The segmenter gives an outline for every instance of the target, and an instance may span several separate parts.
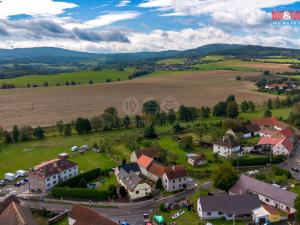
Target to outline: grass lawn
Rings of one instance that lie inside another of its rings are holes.
[[[224,60],[227,58],[225,56],[215,55],[208,55],[210,56],[206,56],[202,58],[202,60],[209,61],[219,61]]]
[[[263,115],[264,111],[260,109],[254,112],[240,113],[239,117],[241,118],[248,119],[250,120],[255,118],[259,118],[263,117]],[[291,110],[291,108],[283,108],[279,109],[272,109],[272,115],[279,118],[280,117],[284,118],[282,119],[287,119]]]
[[[211,63],[203,64],[196,65],[194,68],[198,70],[226,70],[243,71],[261,71],[257,68],[252,68],[248,66],[252,63],[254,63],[249,61],[233,60],[223,60],[225,61],[220,61]]]
[[[64,219],[59,222],[53,225],[68,225],[69,223],[68,224],[68,219],[66,218]]]
[[[300,63],[300,60],[296,58],[265,58],[261,59],[257,59],[255,60],[261,62],[274,63]]]
[[[55,86],[58,82],[61,86],[65,86],[65,82],[69,82],[74,81],[81,84],[88,84],[91,79],[95,83],[101,83],[106,82],[107,79],[111,79],[113,81],[117,81],[119,77],[122,80],[128,80],[128,76],[134,71],[130,68],[123,71],[112,70],[94,71],[88,71],[76,72],[66,73],[54,75],[34,75],[18,77],[19,78],[1,79],[0,81],[0,85],[3,83],[15,84],[16,87],[27,87],[28,82],[32,87],[33,83],[39,86],[44,86],[44,82],[48,82],[49,86]]]

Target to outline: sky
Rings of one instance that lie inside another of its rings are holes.
[[[272,10],[300,10],[300,0],[106,0],[0,0],[0,48],[56,47],[80,51],[100,53],[132,52],[174,50],[182,50],[194,48],[208,44],[219,43],[250,44],[279,47],[300,48],[300,25],[292,26],[272,25]]]

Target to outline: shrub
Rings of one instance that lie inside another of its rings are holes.
[[[102,201],[108,199],[108,193],[109,192],[95,189],[78,188],[60,187],[56,187],[52,190],[52,194],[54,197],[58,197],[75,198],[81,199],[96,200]]]

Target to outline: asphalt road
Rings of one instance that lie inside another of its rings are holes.
[[[128,221],[132,225],[144,225],[143,218],[143,214],[146,213],[150,214],[157,208],[158,208],[160,204],[164,204],[168,203],[175,202],[185,199],[189,196],[196,192],[199,189],[195,188],[192,190],[188,190],[176,194],[167,198],[157,200],[153,200],[152,202],[143,203],[138,205],[129,203],[128,206],[106,207],[96,207],[91,204],[91,207],[110,218],[111,218],[117,222],[122,221],[120,222]],[[38,208],[40,209],[45,208],[49,210],[56,211],[63,211],[72,209],[73,204],[67,204],[58,202],[56,203],[39,201],[29,200],[21,200],[22,204],[28,207],[33,208]]]
[[[281,164],[281,168],[282,167],[286,169],[290,170],[290,171],[295,179],[300,180],[300,173],[295,172],[290,169],[294,168],[298,168],[300,171],[300,142],[298,142],[295,147],[292,153],[291,153],[289,157],[286,161]]]

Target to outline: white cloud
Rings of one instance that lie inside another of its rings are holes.
[[[129,0],[122,0],[116,5],[119,7],[123,7],[128,5],[131,1]]]
[[[100,16],[95,19],[84,22],[84,26],[89,28],[105,26],[105,25],[109,25],[113,23],[118,22],[123,20],[127,20],[136,18],[141,14],[138,12],[116,12],[114,13],[103,15]]]
[[[230,34],[213,27],[203,27],[205,28],[191,29],[185,29],[177,31],[171,31],[155,30],[149,33],[128,32],[127,36],[130,42],[129,43],[115,42],[91,42],[83,40],[57,39],[49,37],[49,39],[43,39],[38,41],[30,40],[21,40],[17,41],[13,40],[0,41],[0,48],[15,47],[31,47],[48,46],[65,48],[74,50],[94,52],[129,52],[150,51],[175,50],[183,50],[197,47],[208,44],[219,43],[250,44],[269,46],[286,47],[296,47],[300,48],[300,39],[291,38],[280,35],[280,31],[276,36],[251,35],[239,36]]]
[[[0,2],[0,19],[5,19],[11,16],[23,14],[33,16],[33,17],[37,16],[41,16],[58,15],[64,13],[66,9],[74,8],[78,6],[77,5],[72,3],[62,2],[50,0],[2,0],[2,2]]]
[[[300,0],[269,0],[265,1],[261,0],[222,0],[224,1],[216,0],[191,0],[187,1],[177,0],[147,0],[149,1],[140,4],[139,6],[143,8],[156,8],[160,11],[164,11],[163,16],[184,16],[207,15],[212,17],[215,22],[222,23],[236,24],[253,26],[258,25],[263,23],[267,20],[271,18],[270,14],[261,9],[270,8],[282,5],[286,5],[294,3]]]

